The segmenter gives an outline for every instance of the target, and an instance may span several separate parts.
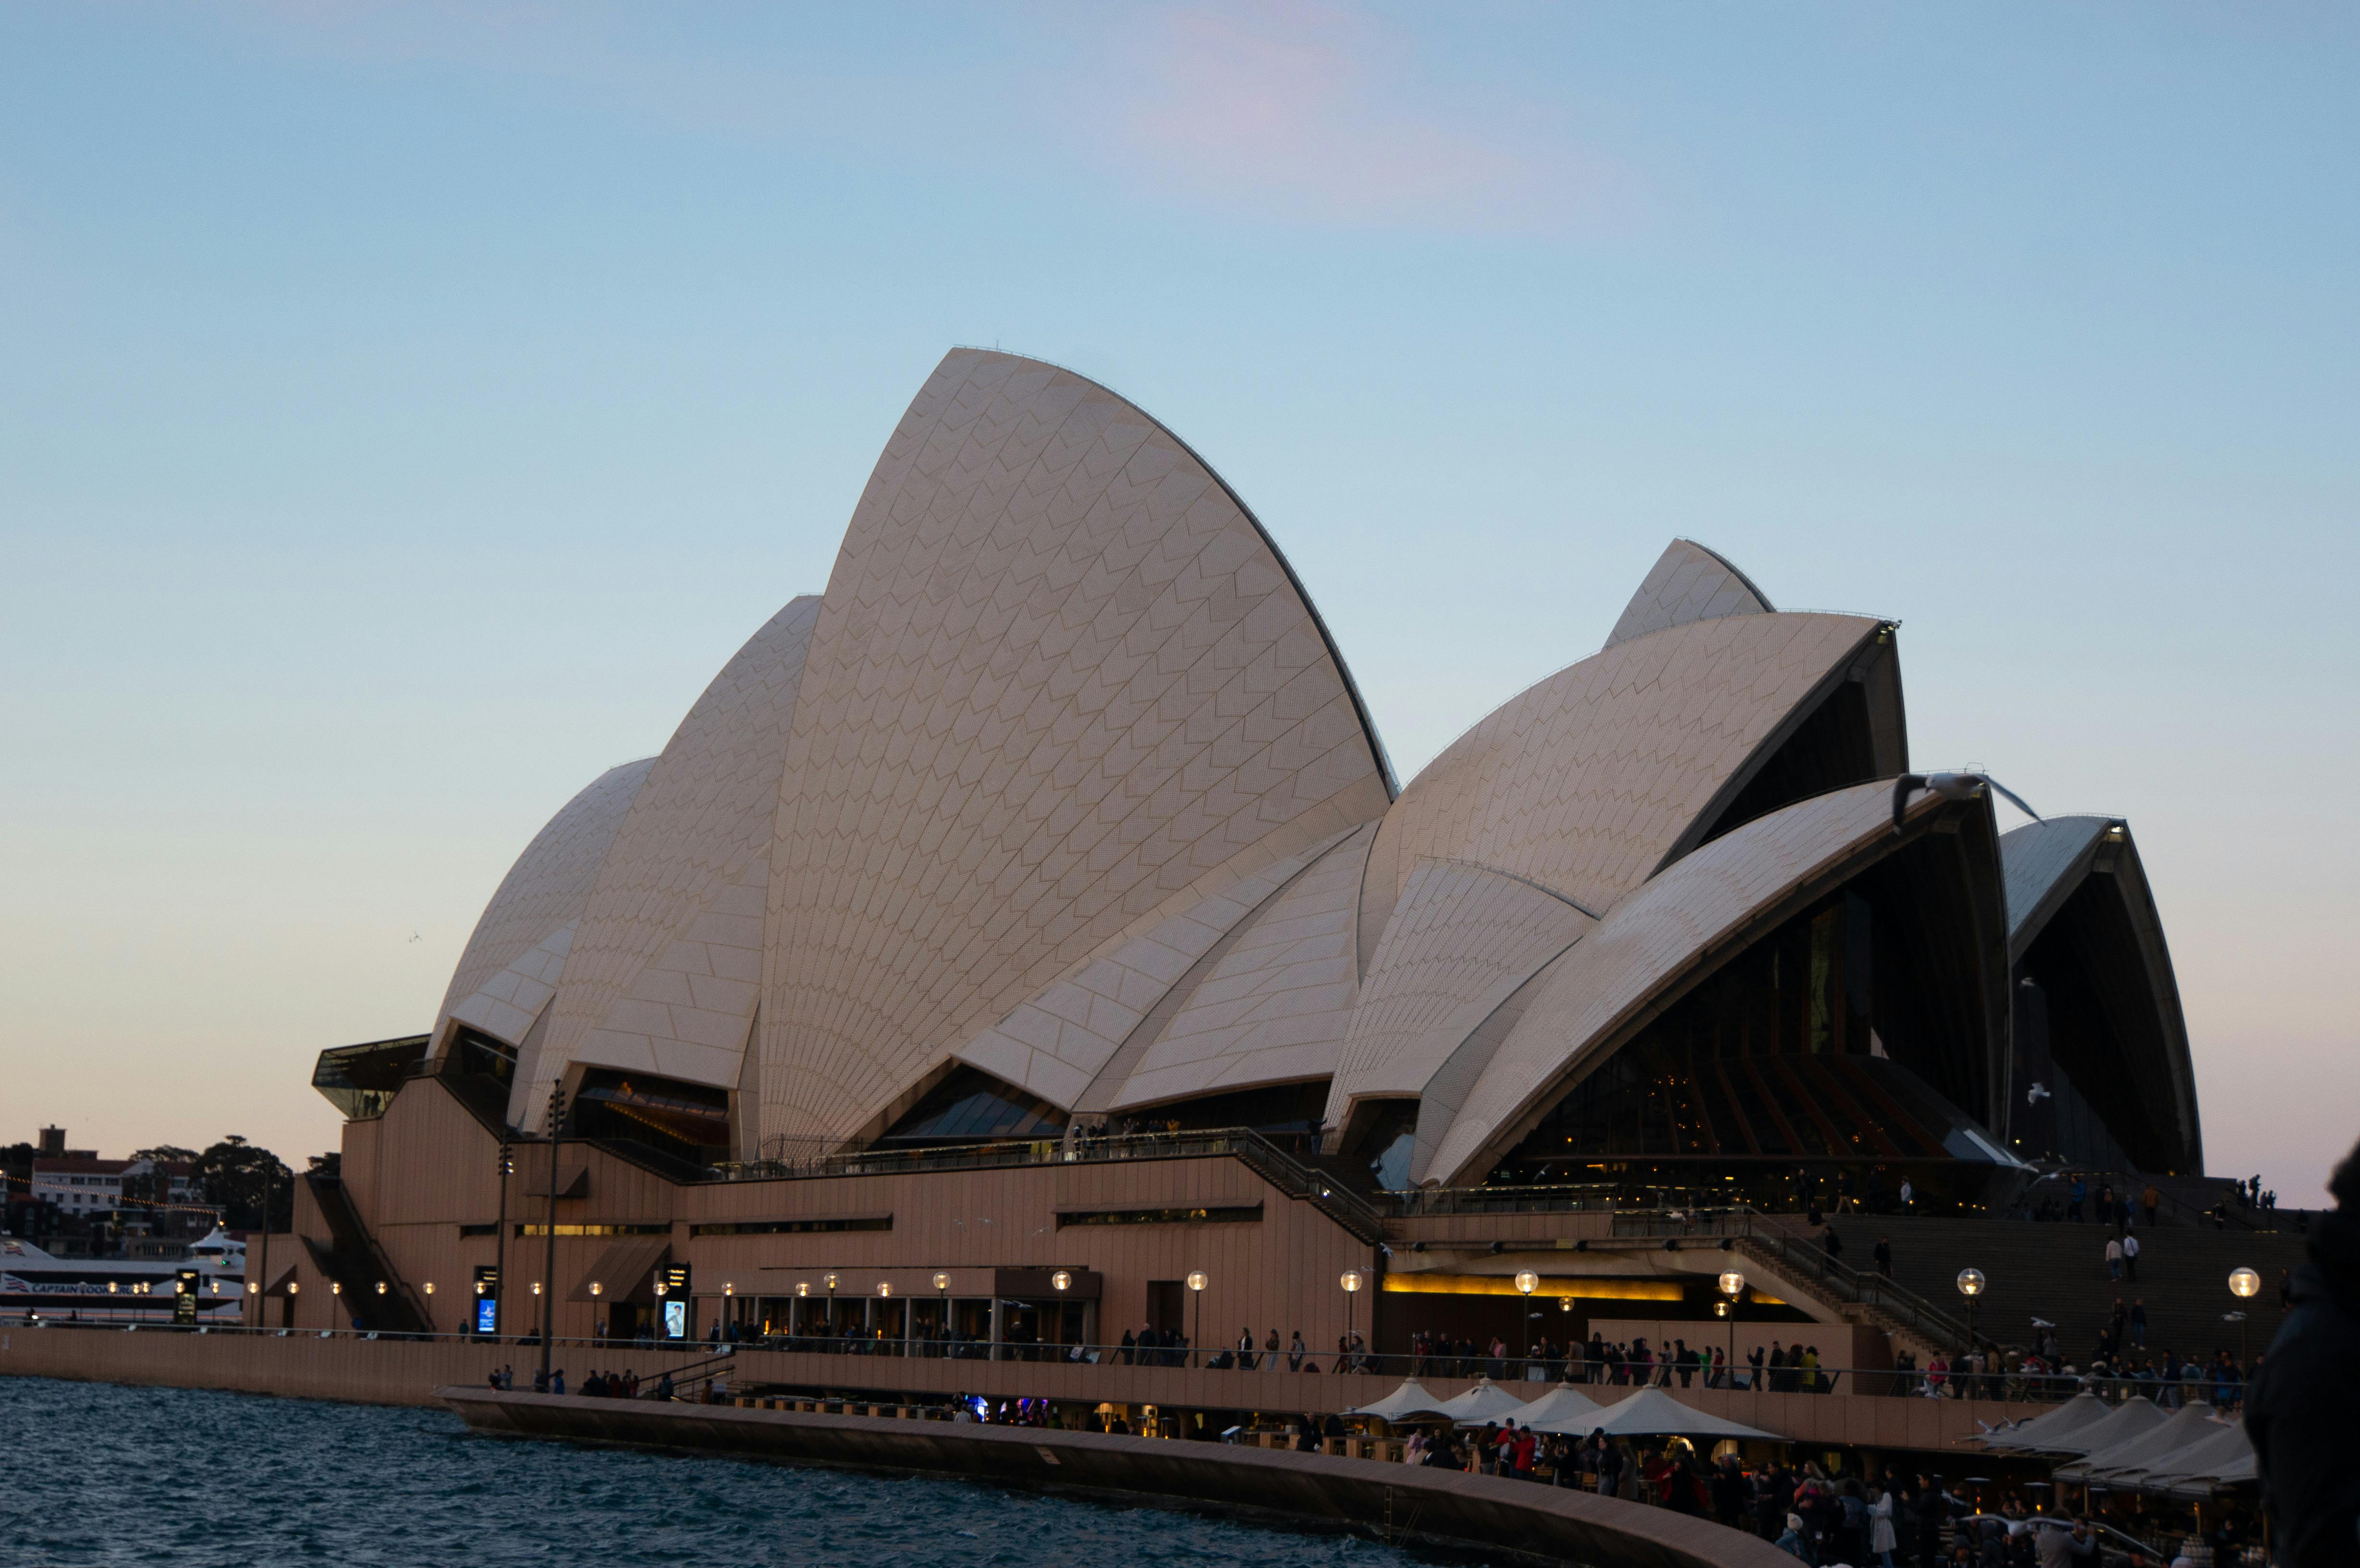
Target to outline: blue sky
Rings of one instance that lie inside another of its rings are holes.
[[[927,6],[334,5],[281,2],[0,11],[0,1056],[14,1112],[113,1149],[243,1131],[298,1154],[332,1145],[333,1114],[299,1087],[319,1047],[423,1029],[480,905],[532,829],[600,768],[656,750],[714,670],[788,596],[816,589],[882,439],[946,346],[989,343],[1073,365],[1154,411],[1223,472],[1284,546],[1345,649],[1404,778],[1500,700],[1593,649],[1665,541],[1689,534],[1736,559],[1779,604],[1899,616],[1916,762],[1988,766],[2041,810],[2127,813],[2162,900],[2197,1046],[2212,1161],[2308,1196],[2360,1127],[2359,833],[2337,800],[2355,757],[2360,195],[2359,22],[2331,7]]]

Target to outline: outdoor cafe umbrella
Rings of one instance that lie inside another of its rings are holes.
[[[1347,1414],[1373,1417],[1391,1422],[1413,1420],[1424,1416],[1441,1417],[1445,1401],[1433,1396],[1415,1379],[1405,1379],[1399,1387],[1372,1403],[1349,1410]]]
[[[2139,1474],[2126,1478],[2126,1486],[2144,1492],[2205,1496],[2217,1485],[2253,1478],[2254,1453],[2241,1421],[2230,1421],[2199,1442],[2155,1460]]]
[[[2098,1453],[2163,1423],[2168,1418],[2148,1398],[2137,1395],[2099,1420],[2057,1437],[2043,1437],[2021,1445],[2028,1451],[2084,1456]]]
[[[2058,1467],[2054,1473],[2056,1480],[2081,1484],[2103,1480],[2125,1471],[2144,1468],[2146,1465],[2215,1432],[2219,1428],[2212,1407],[2202,1400],[2185,1406],[2162,1422],[2106,1449],[2095,1451],[2081,1460]]]
[[[1604,1408],[1579,1392],[1571,1383],[1564,1383],[1509,1414],[1519,1426],[1552,1432],[1590,1432]]]
[[[1437,1407],[1438,1412],[1459,1425],[1476,1425],[1514,1415],[1527,1402],[1516,1395],[1494,1384],[1487,1377],[1479,1377],[1471,1388]]]
[[[1983,1434],[1981,1440],[1987,1450],[1997,1451],[2040,1448],[2047,1440],[2065,1437],[2101,1420],[2110,1412],[2110,1409],[2097,1395],[2084,1391],[2060,1406],[2016,1424],[1998,1428]]]
[[[1648,1387],[1601,1412],[1590,1427],[1613,1436],[1680,1436],[1745,1439],[1777,1442],[1790,1441],[1778,1434],[1711,1415],[1685,1405],[1659,1388]]]

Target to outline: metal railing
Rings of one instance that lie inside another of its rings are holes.
[[[877,1339],[810,1335],[672,1341],[559,1335],[552,1350],[628,1364],[633,1356],[693,1356],[698,1360],[668,1367],[676,1388],[755,1372],[740,1356],[752,1353],[849,1361],[871,1358],[1064,1366],[1100,1370],[1276,1373],[1448,1382],[1483,1378],[1534,1399],[1567,1382],[1605,1405],[1647,1386],[1670,1390],[1953,1399],[2049,1406],[2087,1392],[2112,1403],[2144,1396],[2169,1409],[2202,1399],[2228,1410],[2242,1403],[2244,1379],[2219,1380],[2209,1365],[2202,1379],[2102,1376],[2065,1370],[2041,1373],[1825,1366],[1772,1368],[1722,1360],[1718,1346],[1701,1345],[1716,1364],[1589,1360],[1579,1346],[1546,1354],[1380,1353],[1364,1349],[1293,1352],[1178,1345],[1033,1344],[941,1338]],[[61,1332],[175,1334],[262,1340],[424,1343],[477,1349],[491,1356],[540,1348],[538,1336],[200,1324],[74,1323],[39,1319],[8,1325]],[[826,1368],[831,1383],[851,1375],[839,1364]],[[1351,1391],[1354,1402],[1366,1402],[1375,1395],[1365,1387]]]

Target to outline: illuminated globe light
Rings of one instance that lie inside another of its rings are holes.
[[[291,1297],[300,1292],[300,1281],[290,1280],[287,1286],[287,1292]]]
[[[1347,1270],[1339,1278],[1340,1288],[1349,1294],[1356,1293],[1363,1287],[1364,1278],[1359,1270]]]
[[[951,1280],[947,1272],[937,1272],[934,1277],[933,1282],[937,1290],[948,1291]]]
[[[1741,1271],[1730,1270],[1720,1275],[1717,1282],[1720,1290],[1723,1294],[1733,1299],[1742,1293],[1745,1286],[1745,1279]]]
[[[1956,1286],[1961,1293],[1970,1298],[1979,1296],[1986,1288],[1986,1277],[1979,1269],[1969,1268],[1961,1271],[1956,1278]]]
[[[825,1277],[825,1287],[832,1292],[838,1288],[839,1277],[833,1272]]]
[[[664,1297],[668,1294],[669,1287],[667,1282],[660,1279],[653,1284],[654,1294],[660,1299]]]
[[[425,1295],[431,1297],[434,1294],[435,1287],[432,1280],[423,1282],[422,1289]]]
[[[1514,1277],[1514,1284],[1520,1293],[1528,1297],[1537,1289],[1539,1282],[1539,1276],[1534,1271],[1528,1269],[1520,1271]]]
[[[1189,1273],[1186,1277],[1186,1285],[1192,1291],[1202,1292],[1207,1286],[1209,1281],[1207,1274],[1199,1269]]]
[[[880,1299],[890,1299],[892,1293],[892,1288],[890,1281],[880,1281],[878,1288],[878,1292]]]
[[[2256,1270],[2245,1267],[2240,1267],[2233,1271],[2228,1278],[2229,1288],[2233,1293],[2242,1299],[2248,1299],[2256,1295],[2261,1288],[2261,1278]]]
[[[798,1298],[807,1299],[810,1294],[810,1286],[808,1282],[799,1282],[795,1285],[795,1293]]]
[[[1053,1274],[1051,1281],[1054,1289],[1060,1292],[1067,1290],[1072,1283],[1072,1276],[1068,1270],[1059,1269]]]
[[[589,1286],[589,1290],[594,1299],[603,1295],[603,1283],[593,1279]]]

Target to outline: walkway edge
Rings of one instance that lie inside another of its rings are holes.
[[[495,1434],[908,1471],[945,1477],[1267,1514],[1316,1528],[1344,1529],[1372,1537],[1511,1552],[1526,1558],[1633,1568],[1793,1568],[1792,1559],[1752,1535],[1664,1509],[1552,1486],[1442,1470],[1218,1443],[989,1425],[497,1391],[447,1386],[436,1394],[475,1431]]]

